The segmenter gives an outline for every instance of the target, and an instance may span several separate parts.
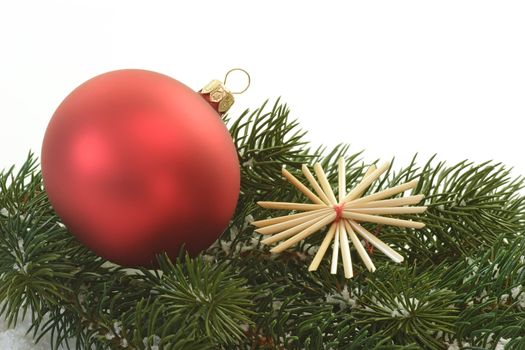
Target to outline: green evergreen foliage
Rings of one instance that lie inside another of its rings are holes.
[[[280,176],[281,167],[285,166],[300,179],[304,180],[298,170],[303,163],[322,162],[332,185],[336,188],[336,159],[343,155],[347,161],[347,186],[356,185],[371,162],[364,162],[360,152],[351,152],[346,144],[330,150],[310,147],[297,121],[291,120],[289,109],[278,100],[271,108],[265,104],[236,118],[225,118],[239,153],[242,181],[238,206],[231,224],[216,243],[198,257],[191,258],[183,254],[174,262],[164,255],[158,255],[159,270],[127,269],[104,261],[77,242],[60,221],[49,204],[35,157],[31,153],[21,169],[11,168],[0,172],[0,315],[13,326],[23,317],[31,317],[31,330],[36,340],[51,333],[53,348],[100,349],[446,349],[525,349],[525,200],[522,194],[523,179],[512,177],[504,165],[491,162],[476,164],[466,161],[450,166],[432,159],[420,163],[416,157],[402,168],[393,163],[387,174],[369,189],[369,193],[417,178],[421,181],[413,193],[424,193],[428,212],[413,218],[426,223],[426,228],[418,230],[367,224],[368,228],[407,258],[402,264],[395,264],[375,249],[371,254],[378,271],[367,272],[352,247],[355,278],[346,281],[342,275],[331,275],[326,260],[315,273],[308,272],[307,267],[321,240],[320,234],[279,255],[271,255],[249,222],[277,214],[256,206],[257,200],[302,201],[307,200]]]

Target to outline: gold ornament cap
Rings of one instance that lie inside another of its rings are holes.
[[[215,79],[211,81],[199,91],[202,97],[210,103],[210,104],[221,116],[228,111],[233,104],[235,100],[233,94],[240,94],[246,91],[250,85],[250,75],[244,69],[238,68],[234,68],[227,72],[224,79],[224,82]],[[225,85],[229,74],[234,71],[239,71],[243,72],[247,76],[248,82],[246,87],[241,91],[237,92],[233,92],[228,89]]]
[[[217,80],[213,80],[206,85],[199,92],[217,111],[219,114],[223,114],[227,112],[234,103],[234,97],[232,93],[227,89],[221,81]]]

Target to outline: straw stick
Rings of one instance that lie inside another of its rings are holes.
[[[258,201],[257,204],[264,208],[271,209],[284,209],[291,210],[308,211],[326,208],[326,205],[318,204],[301,203],[285,202]]]
[[[327,216],[313,225],[307,228],[301,232],[278,245],[270,250],[273,253],[279,253],[289,248],[317,231],[334,220],[336,216],[336,212],[333,212]]]
[[[387,162],[375,170],[369,175],[363,178],[361,182],[345,197],[344,201],[349,202],[355,199],[361,194],[382,174],[387,170],[391,163]]]
[[[375,165],[376,164],[372,164],[365,173],[363,177],[363,179],[370,175],[371,173],[377,169]]]
[[[396,252],[385,243],[371,233],[363,227],[357,223],[349,221],[351,227],[367,240],[375,247],[386,255],[395,262],[400,263],[405,259],[401,255]]]
[[[361,181],[362,181],[368,177],[376,170],[376,166],[373,164],[372,164],[365,173]],[[361,190],[355,193],[355,198],[357,198],[361,197],[364,192],[371,186],[369,184],[368,186],[364,186]]]
[[[339,202],[342,202],[344,198],[346,195],[346,165],[344,157],[340,157],[338,163],[338,186],[339,184],[338,196]]]
[[[344,224],[347,232],[360,257],[369,271],[374,272],[376,269],[370,257],[363,246],[352,228],[349,223],[348,220],[341,220]]]
[[[303,223],[276,234],[261,241],[262,243],[267,244],[271,244],[288,238],[295,235],[308,228],[315,224],[325,217],[316,217]]]
[[[323,209],[319,209],[311,211],[307,211],[295,214],[281,216],[273,218],[265,219],[251,222],[251,225],[258,227],[264,227],[282,222],[289,221],[298,218],[310,215],[314,213],[318,213],[319,212],[328,210],[330,208],[325,208]]]
[[[339,245],[340,241],[339,237],[340,233],[339,230],[339,226],[340,225],[336,224],[336,230],[334,239],[334,243],[332,249],[331,271],[331,274],[335,274],[337,273],[337,269],[339,252]]]
[[[331,187],[328,181],[325,173],[320,163],[316,163],[314,166],[314,170],[320,182],[322,188],[329,199],[331,204],[333,205],[337,204],[337,200]]]
[[[309,212],[308,211],[309,215],[304,216],[272,225],[267,226],[262,228],[256,229],[255,232],[262,234],[273,234],[301,224],[305,222],[309,221],[315,218],[320,218],[327,214],[332,209],[326,208],[325,210]]]
[[[416,187],[418,182],[418,179],[412,181],[375,193],[368,196],[357,199],[348,203],[355,204],[378,200],[390,197],[394,195]]]
[[[324,202],[304,185],[294,176],[288,171],[283,167],[282,169],[282,173],[285,178],[304,194],[313,202],[317,204],[323,204]]]
[[[424,195],[420,194],[422,195],[417,195],[398,198],[385,200],[371,201],[355,203],[357,202],[355,201],[345,204],[345,209],[365,207],[369,208],[376,207],[390,207],[417,204],[424,198]]]
[[[426,225],[424,223],[406,220],[387,217],[383,217],[374,215],[355,213],[347,211],[343,211],[343,217],[346,218],[361,221],[377,223],[394,226],[400,227],[413,228],[422,228]]]
[[[318,195],[326,205],[330,205],[330,201],[325,193],[320,186],[316,180],[313,175],[305,164],[303,164],[302,167],[302,171],[305,176]]]
[[[316,271],[326,252],[334,236],[336,229],[337,225],[334,221],[330,227],[321,244],[316,254],[309,267],[309,271]]]
[[[345,227],[341,219],[338,223],[339,228],[340,244],[342,256],[344,271],[345,278],[350,279],[353,275],[353,271],[351,258],[349,246],[348,237]]]
[[[344,209],[350,212],[360,213],[367,214],[384,215],[397,214],[412,214],[423,213],[428,208],[425,206],[420,206],[416,207],[388,207],[366,208],[352,208]]]

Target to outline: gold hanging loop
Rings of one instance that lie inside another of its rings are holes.
[[[247,86],[242,90],[237,92],[229,91],[233,94],[241,94],[245,92],[249,87],[251,83],[251,78],[249,73],[245,70],[241,68],[232,68],[234,69],[230,69],[225,75],[224,79],[223,84],[226,85],[227,77],[228,79],[229,74],[235,71],[239,71],[244,73],[246,75],[247,79]]]

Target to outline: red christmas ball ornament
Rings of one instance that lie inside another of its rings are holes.
[[[234,212],[239,194],[240,176],[237,152],[228,131],[219,115],[232,104],[233,98],[220,82],[214,80],[198,94],[173,78],[152,71],[129,69],[105,73],[83,83],[67,96],[55,112],[47,128],[42,146],[41,163],[44,186],[55,211],[78,240],[103,258],[125,266],[155,266],[155,254],[165,252],[172,258],[177,257],[183,244],[192,256],[209,247],[226,228]]]

